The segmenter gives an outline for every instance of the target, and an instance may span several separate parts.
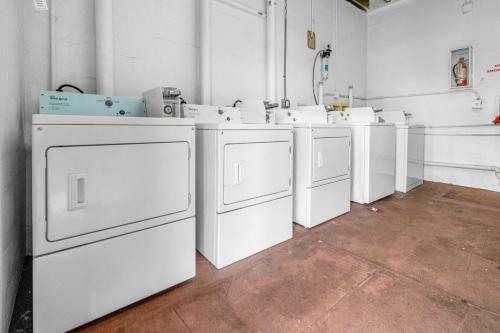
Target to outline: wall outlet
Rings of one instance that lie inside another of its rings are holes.
[[[33,0],[35,10],[38,11],[47,11],[48,9],[47,1],[45,0]]]
[[[472,102],[472,109],[481,109],[482,107],[482,99],[474,99]]]

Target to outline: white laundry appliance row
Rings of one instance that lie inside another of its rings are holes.
[[[195,119],[197,131],[197,249],[218,268],[223,267],[291,238],[293,221],[309,228],[329,220],[350,210],[350,128],[328,125],[326,112],[323,106],[310,108],[284,111],[297,116],[302,115],[301,122],[286,120],[279,111],[275,111],[277,124],[268,124],[264,108],[253,108],[246,106],[242,109],[201,105],[184,105],[184,115]],[[238,111],[245,122],[250,121],[254,124],[243,123],[238,117]],[[317,125],[310,125],[311,120]]]
[[[350,200],[364,203],[371,202],[394,192],[395,154],[395,126],[368,120],[374,113],[347,111],[336,124],[327,124],[327,116],[323,105],[275,111],[276,124],[268,124],[268,114],[261,108],[254,113],[248,105],[244,110],[228,107],[184,105],[184,116],[192,119],[33,115],[33,294],[34,328],[36,332],[56,332],[69,330],[191,278],[195,275],[195,252],[197,248],[217,269],[224,267],[291,238],[293,222],[310,228],[350,211]]]

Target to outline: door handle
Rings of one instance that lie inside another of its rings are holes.
[[[318,163],[317,161],[318,168],[319,168],[323,167],[324,163],[323,155],[322,152],[318,152]]]
[[[241,183],[242,177],[242,165],[239,163],[235,163],[234,166],[233,180],[235,185],[239,185]]]
[[[70,174],[69,177],[68,206],[68,210],[72,211],[73,210],[77,210],[85,208],[87,205],[87,183],[86,174],[80,173],[76,174]]]

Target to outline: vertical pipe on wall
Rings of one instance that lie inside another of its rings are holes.
[[[354,105],[354,86],[352,85],[351,84],[348,88],[348,104],[349,108],[352,108]]]
[[[113,48],[113,31],[112,27],[113,23],[112,6],[112,0],[95,0],[95,14],[96,36],[96,89],[98,94],[107,95],[113,95],[114,91],[114,79]]]
[[[200,68],[201,102],[203,104],[212,105],[212,57],[211,44],[212,26],[211,22],[212,12],[212,0],[200,0],[200,60]]]
[[[56,84],[57,79],[56,76],[57,72],[56,63],[56,21],[55,0],[50,0],[50,9],[49,7],[50,13],[50,67],[50,89],[57,89]]]
[[[266,48],[267,56],[266,54],[267,68],[267,100],[273,102],[277,100],[276,91],[276,0],[267,0],[267,12],[266,31],[267,35],[266,42]]]

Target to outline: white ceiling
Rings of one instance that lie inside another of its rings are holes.
[[[400,1],[398,0],[392,0],[391,2],[387,3],[383,0],[370,0],[370,10],[375,10],[380,8],[394,3]]]

